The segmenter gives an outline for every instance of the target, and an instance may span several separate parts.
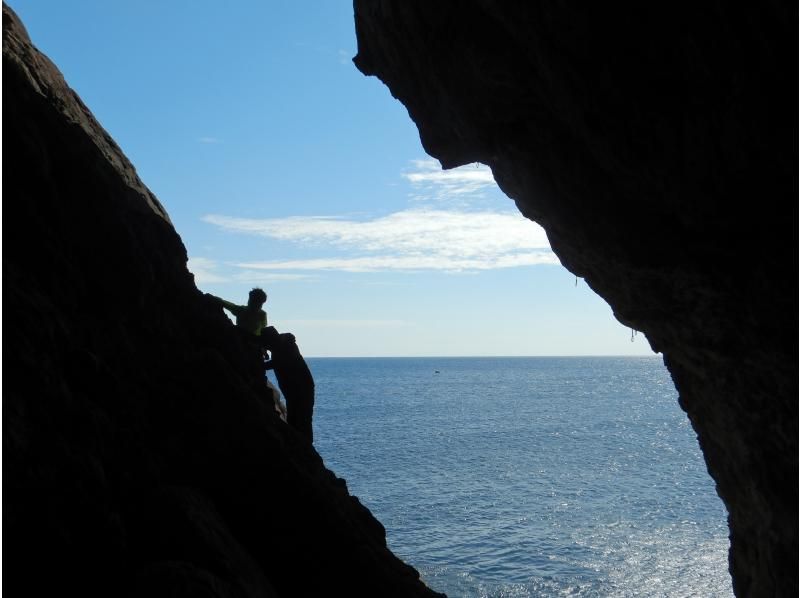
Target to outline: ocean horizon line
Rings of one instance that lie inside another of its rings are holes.
[[[562,359],[571,358],[581,359],[590,358],[659,358],[663,355],[656,353],[650,355],[636,354],[601,354],[569,355],[376,355],[345,355],[341,356],[321,355],[309,355],[304,357],[308,359],[491,359],[524,359],[539,358],[543,359],[554,358]]]

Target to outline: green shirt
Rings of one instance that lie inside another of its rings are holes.
[[[217,297],[222,304],[224,308],[231,312],[235,317],[237,326],[255,335],[260,336],[262,329],[267,326],[267,315],[265,311],[261,309],[253,309],[246,305],[238,305]]]

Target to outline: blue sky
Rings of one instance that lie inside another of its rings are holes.
[[[351,2],[240,1],[224,4],[202,1],[56,1],[10,0],[35,43],[50,58],[134,164],[142,180],[162,201],[186,247],[199,289],[242,303],[251,287],[261,286],[270,294],[266,307],[271,325],[294,334],[306,356],[511,355],[652,355],[647,341],[616,322],[608,305],[558,263],[540,226],[524,218],[495,185],[488,167],[476,164],[445,172],[423,151],[416,128],[404,108],[378,79],[363,77],[351,63],[356,47]]]

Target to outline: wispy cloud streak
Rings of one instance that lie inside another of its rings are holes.
[[[312,274],[300,273],[272,272],[262,269],[235,269],[240,267],[235,264],[223,263],[205,257],[189,257],[187,264],[187,268],[194,276],[196,284],[223,283],[240,283],[255,284],[287,280],[296,280],[314,278]],[[219,272],[225,270],[225,275]]]
[[[485,190],[496,187],[492,172],[488,167],[482,164],[464,166],[449,170],[442,170],[437,160],[425,159],[427,160],[411,160],[412,168],[401,174],[404,178],[410,182],[414,190],[413,199],[458,200],[466,196],[479,195]]]
[[[385,270],[480,270],[559,262],[550,250],[546,235],[540,227],[517,214],[490,212],[469,212],[423,209],[412,209],[365,221],[333,217],[295,217],[275,219],[248,219],[209,214],[203,220],[230,232],[252,234],[316,247],[333,247],[361,255],[312,259],[247,262],[238,264],[241,268],[281,270],[341,270],[357,272]]]
[[[302,326],[314,327],[316,329],[324,328],[337,329],[342,329],[365,328],[371,329],[384,328],[401,328],[413,326],[412,323],[402,320],[386,320],[364,319],[360,320],[348,319],[332,320],[334,319],[288,319],[283,321],[284,326],[291,328],[296,328]]]
[[[251,262],[236,264],[240,267],[253,269],[276,270],[299,270],[361,272],[442,270],[454,272],[482,270],[559,263],[552,252],[543,252],[502,256],[491,258],[458,258],[440,255],[422,256],[401,256],[391,255],[345,258],[325,258],[298,260]]]
[[[218,265],[216,261],[207,258],[199,257],[189,257],[187,264],[187,268],[194,276],[196,284],[216,283],[227,282],[228,280],[225,276],[221,275],[216,271]]]

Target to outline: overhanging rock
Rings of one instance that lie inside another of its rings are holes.
[[[494,2],[483,0],[355,0],[358,69],[380,78],[406,107],[418,127],[423,147],[447,168],[473,162],[489,164],[498,183],[524,215],[542,224],[560,261],[608,301],[621,323],[645,333],[654,350],[662,353],[697,434],[709,470],[728,509],[731,534],[730,569],[738,596],[796,596],[798,505],[797,102],[796,3],[765,2],[756,6],[731,3],[657,4]]]

